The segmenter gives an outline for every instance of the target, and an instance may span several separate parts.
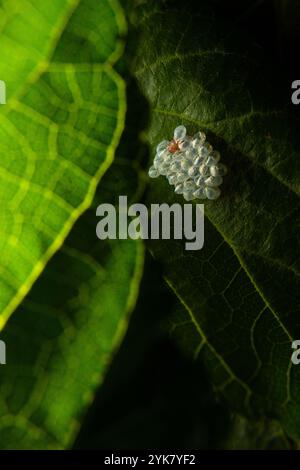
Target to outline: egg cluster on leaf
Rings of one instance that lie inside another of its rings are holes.
[[[226,166],[220,163],[220,153],[214,150],[210,144],[206,141],[206,137],[204,133],[200,131],[192,137],[187,135],[187,129],[182,125],[175,128],[173,139],[170,141],[165,140],[159,143],[156,149],[156,153],[153,164],[150,168],[148,173],[151,178],[155,178],[161,175],[165,176],[168,180],[169,184],[175,186],[175,193],[182,194],[185,200],[189,201],[195,199],[217,199],[221,193],[220,186],[227,171]]]

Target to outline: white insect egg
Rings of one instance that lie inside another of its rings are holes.
[[[206,186],[212,187],[216,187],[221,185],[223,181],[223,180],[222,176],[211,176],[205,180],[205,181]]]
[[[204,132],[200,131],[196,133],[193,137],[194,141],[195,140],[197,139],[202,145],[205,142],[206,138],[206,136]]]
[[[190,161],[186,160],[182,160],[181,165],[181,169],[185,171],[188,171],[190,169],[191,165]]]
[[[179,183],[185,181],[188,177],[186,173],[180,172],[182,173],[178,173],[177,176],[177,180]]]
[[[168,178],[169,184],[173,185],[176,184],[177,180],[177,175],[175,174],[171,174]]]
[[[151,178],[155,178],[159,176],[159,171],[153,166],[151,166],[148,173]]]
[[[206,187],[205,190],[205,194],[208,199],[213,200],[217,199],[220,196],[221,192],[219,188],[217,186],[216,188],[210,187]]]
[[[186,201],[190,201],[194,199],[195,198],[192,191],[184,191],[183,194],[183,196]]]
[[[181,151],[185,152],[190,149],[190,142],[186,140],[179,142],[179,144],[178,145]]]
[[[176,172],[177,172],[181,170],[181,162],[177,162],[179,161],[172,163],[170,166],[170,170]]]
[[[206,198],[205,190],[204,186],[203,188],[199,188],[195,191],[194,192],[193,194],[195,198],[204,199]]]
[[[157,154],[159,155],[163,153],[164,153],[164,152],[167,148],[169,144],[169,141],[165,140],[161,142],[157,145],[156,150]]]
[[[204,159],[201,157],[197,156],[194,161],[194,163],[193,161],[194,166],[199,166],[203,163]]]
[[[196,184],[198,187],[206,185],[205,184],[206,177],[205,176],[201,176],[195,179]]]
[[[213,150],[211,154],[211,157],[217,162],[219,162],[220,158],[221,158],[220,153],[219,151]]]
[[[184,193],[183,192],[183,184],[180,184],[176,185],[175,189],[175,193],[180,194]]]
[[[227,169],[225,165],[221,163],[218,163],[218,165],[216,165],[217,170],[218,174],[218,175],[223,176],[225,176],[227,173]]]
[[[206,147],[202,146],[201,146],[199,150],[199,156],[203,158],[207,158],[209,154],[209,150]]]
[[[194,149],[198,149],[200,147],[201,143],[201,142],[198,138],[194,138],[191,143],[191,144]]]
[[[199,169],[199,171],[200,175],[204,176],[208,175],[210,171],[209,172],[209,167],[207,165],[203,164],[202,164]]]
[[[148,171],[150,178],[156,178],[160,175],[165,176],[176,194],[182,194],[186,201],[190,201],[194,199],[204,199],[215,200],[220,196],[221,192],[219,188],[223,181],[223,177],[227,172],[226,166],[220,162],[220,153],[212,147],[210,143],[206,141],[206,135],[201,131],[197,132],[193,137],[188,136],[185,126],[179,125],[174,131],[174,135],[172,141],[164,140],[158,144],[153,164]]]
[[[177,140],[181,140],[185,138],[187,131],[185,127],[186,126],[181,125],[177,127],[176,127],[174,131],[174,139]]]
[[[197,166],[194,166],[190,167],[188,171],[188,175],[191,177],[195,177],[195,176],[199,175],[199,167]]]
[[[213,149],[212,145],[207,142],[206,141],[203,145],[204,148],[207,149],[208,153],[210,153],[214,150]]]
[[[190,180],[186,180],[184,183],[184,190],[186,191],[190,191],[194,192],[197,188],[197,187],[194,181]]]
[[[206,161],[206,165],[209,166],[215,165],[217,163],[215,159],[213,157],[209,156]]]

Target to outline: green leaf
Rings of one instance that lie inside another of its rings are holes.
[[[65,448],[71,446],[79,430],[85,412],[93,400],[95,391],[102,383],[114,352],[117,348],[126,330],[129,315],[135,303],[143,264],[143,244],[129,240],[102,242],[94,238],[95,210],[86,212],[74,227],[63,247],[50,262],[30,293],[8,322],[1,337],[7,345],[7,364],[1,368],[0,435],[2,449],[26,449]]]
[[[291,341],[300,337],[299,308],[300,303],[299,226],[300,222],[299,187],[300,166],[298,157],[300,149],[299,118],[288,110],[289,99],[279,87],[274,78],[279,69],[268,69],[264,59],[237,27],[223,20],[207,1],[197,7],[197,13],[188,5],[183,8],[159,7],[152,3],[138,15],[142,33],[140,40],[134,69],[142,90],[151,104],[151,121],[149,137],[153,152],[158,142],[173,135],[173,129],[183,122],[191,134],[201,129],[207,133],[209,142],[221,152],[223,161],[230,169],[223,185],[221,199],[205,203],[205,244],[201,252],[187,252],[180,241],[152,241],[149,246],[155,257],[162,263],[166,279],[186,309],[186,321],[178,323],[188,348],[193,343],[195,355],[203,354],[217,389],[225,395],[232,408],[253,417],[265,416],[278,419],[291,436],[300,438],[300,399],[298,391],[300,369],[291,362]],[[183,202],[173,191],[163,177],[151,182],[148,202]],[[285,103],[280,101],[279,96],[286,98]]]
[[[80,217],[61,248],[50,261],[28,295],[9,320],[1,336],[7,346],[7,364],[1,367],[0,383],[1,387],[0,408],[0,437],[2,449],[53,449],[70,448],[77,436],[86,412],[91,405],[97,390],[102,384],[115,352],[118,348],[126,330],[129,316],[134,307],[139,289],[139,284],[143,269],[143,246],[141,241],[123,240],[99,241],[95,235],[95,228],[98,221],[95,215],[97,206],[102,203],[114,203],[116,194],[127,194],[129,201],[137,199],[143,189],[140,179],[140,171],[137,162],[128,158],[136,143],[138,128],[133,131],[127,129],[114,162],[102,180],[91,208]]]
[[[10,316],[31,288],[51,257],[61,246],[76,220],[91,205],[98,182],[113,161],[114,153],[124,126],[125,106],[125,83],[112,67],[123,52],[123,41],[120,37],[126,30],[124,17],[117,1],[104,0],[99,3],[95,0],[70,1],[48,0],[41,5],[37,0],[12,2],[3,0],[1,4],[1,28],[0,45],[1,53],[0,76],[7,84],[7,104],[0,108],[0,176],[1,220],[0,243],[1,251],[0,274],[0,330],[4,326]]]
[[[115,202],[116,194],[127,194],[133,201],[142,191],[139,165],[129,157],[135,154],[138,126],[133,131],[128,128],[115,159],[114,154],[125,124],[125,82],[112,68],[123,51],[123,41],[118,37],[125,32],[124,18],[117,2],[85,0],[80,2],[47,2],[41,10],[38,2],[15,2],[15,10],[9,9],[8,2],[4,2],[6,28],[3,27],[3,47],[13,47],[12,38],[29,52],[22,63],[8,48],[5,63],[0,66],[1,77],[7,81],[9,96],[8,104],[1,109],[1,196],[3,204],[1,212],[1,328],[1,340],[5,341],[7,349],[7,363],[1,367],[0,434],[1,449],[63,449],[72,446],[97,389],[103,382],[108,368],[126,330],[129,316],[135,304],[143,267],[143,245],[137,241],[101,241],[96,238],[96,207],[103,202]],[[36,49],[43,53],[37,58],[30,52]]]
[[[228,411],[216,400],[210,383],[200,361],[192,362],[185,352],[180,350],[174,342],[167,329],[162,327],[162,321],[168,316],[170,308],[176,299],[162,278],[160,270],[149,253],[146,253],[144,272],[140,287],[138,300],[130,321],[127,333],[107,375],[105,383],[100,389],[84,423],[76,443],[77,449],[125,449],[183,448],[214,449],[219,448],[227,438],[231,419]]]

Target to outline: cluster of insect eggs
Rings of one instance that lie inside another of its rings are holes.
[[[170,141],[165,140],[159,143],[156,149],[156,153],[153,164],[150,168],[148,173],[151,178],[155,178],[162,175],[167,178],[170,185],[174,186],[175,193],[182,194],[185,200],[189,201],[195,199],[217,199],[221,193],[219,186],[223,183],[223,177],[227,171],[226,166],[220,163],[220,153],[214,150],[210,144],[206,141],[206,137],[204,133],[200,131],[192,137],[187,135],[187,129],[182,125],[175,128],[173,139]]]

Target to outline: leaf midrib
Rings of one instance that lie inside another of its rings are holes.
[[[246,390],[247,395],[245,399],[245,405],[249,404],[250,397],[253,393],[249,385],[241,379],[238,378],[228,363],[218,352],[210,342],[202,329],[193,312],[186,302],[177,291],[171,280],[165,276],[166,281],[180,301],[189,315],[192,323],[193,323],[200,337],[205,343],[220,363],[226,369],[229,374],[231,379],[234,380]],[[271,306],[257,286],[253,278],[245,266],[241,258],[234,249],[223,236],[222,232],[213,224],[225,241],[233,251],[239,262],[241,267],[249,279],[255,290],[264,303],[264,306],[258,314],[260,317],[267,309],[271,312],[275,320],[287,336],[289,341],[290,342],[294,341],[289,332],[283,324],[275,311]],[[287,390],[285,401],[281,404],[285,407],[291,398],[290,387],[290,381],[291,365],[290,363],[287,372],[286,390]],[[225,386],[232,382],[227,380],[225,382]],[[254,380],[252,376],[249,381]]]

